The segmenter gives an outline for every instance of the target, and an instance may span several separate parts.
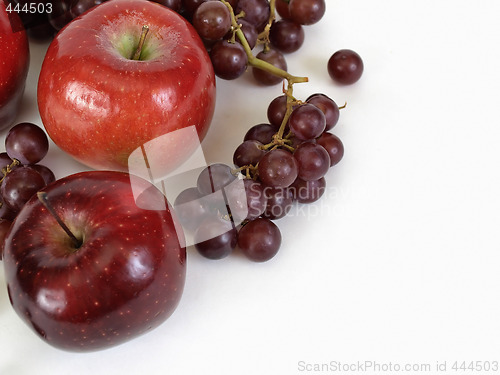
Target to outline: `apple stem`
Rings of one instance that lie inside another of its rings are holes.
[[[145,24],[142,28],[142,30],[138,46],[133,55],[131,59],[134,60],[139,60],[141,55],[143,46],[147,35],[149,31],[149,27],[146,25]]]
[[[77,238],[62,220],[48,200],[46,192],[37,192],[37,196],[40,201],[44,206],[50,213],[61,227],[71,239],[73,241],[74,245],[77,249],[82,245],[83,241]]]

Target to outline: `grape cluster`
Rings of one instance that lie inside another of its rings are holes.
[[[5,139],[5,152],[0,153],[0,168],[1,172],[0,187],[0,244],[2,244],[6,233],[17,214],[28,200],[41,189],[55,180],[54,173],[47,167],[38,163],[46,156],[49,146],[48,138],[43,130],[35,124],[29,123],[20,123],[11,128]],[[2,250],[0,245],[0,260]]]
[[[249,64],[248,54],[259,45],[263,45],[263,49],[257,52],[255,57],[268,63],[286,72],[287,66],[284,54],[297,51],[304,44],[304,34],[303,25],[311,25],[319,21],[324,16],[326,5],[324,0],[276,0],[276,9],[281,18],[277,20],[268,0],[150,0],[172,9],[189,20],[205,43],[213,65],[215,73],[218,77],[228,80],[236,79],[246,71]],[[51,4],[51,12],[31,14],[20,14],[30,37],[42,40],[50,39],[69,22],[83,13],[107,0],[43,0],[42,3]],[[272,74],[254,65],[251,71],[256,81],[264,85],[273,85],[282,82],[283,78]],[[13,0],[23,6],[29,0]],[[239,30],[246,41],[237,36]]]
[[[344,149],[341,140],[329,131],[338,123],[340,109],[332,99],[323,94],[313,94],[304,103],[290,98],[285,94],[274,99],[268,107],[267,115],[269,123],[258,124],[249,129],[242,142],[236,149],[233,156],[234,169],[225,164],[214,164],[204,169],[198,177],[197,186],[182,191],[175,201],[174,207],[183,226],[194,233],[195,245],[200,254],[211,259],[220,259],[226,257],[238,246],[249,259],[260,262],[269,260],[278,252],[281,242],[281,232],[273,221],[286,216],[290,211],[295,201],[299,203],[311,203],[318,200],[324,193],[326,188],[325,174],[343,158]],[[233,183],[242,179],[242,188],[237,189]]]

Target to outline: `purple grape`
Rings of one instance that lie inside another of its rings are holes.
[[[328,132],[324,132],[316,141],[320,145],[328,152],[330,159],[330,166],[333,166],[340,162],[343,157],[344,153],[344,148],[343,144],[340,139],[336,136]]]
[[[255,262],[264,262],[273,258],[277,253],[281,245],[282,237],[278,227],[271,221],[265,218],[259,218],[249,222],[240,229],[238,237],[238,246],[246,257]]]
[[[262,123],[264,124],[259,124],[252,127],[248,130],[244,137],[244,141],[250,140],[254,140],[259,142],[265,145],[271,143],[275,134],[276,134],[276,130],[269,124]]]
[[[286,187],[291,185],[298,176],[298,163],[290,152],[282,149],[276,149],[271,151],[270,151],[263,156],[258,167],[259,178],[265,185],[273,187]]]
[[[298,107],[293,110],[288,121],[290,129],[293,132],[294,136],[300,140],[310,140],[319,137],[325,129],[326,125],[326,119],[324,113],[314,105],[306,103]]]
[[[44,158],[48,151],[49,146],[48,139],[44,131],[36,125],[31,123],[21,123],[11,128],[5,140],[5,146],[8,156],[12,159],[17,159],[23,164],[35,164]]]
[[[222,40],[215,43],[211,48],[210,55],[215,74],[219,77],[226,80],[232,80],[241,76],[246,70],[248,62],[248,57],[241,44],[237,43],[232,43],[226,40]]]
[[[282,52],[287,53],[291,53],[297,51],[303,45],[305,36],[304,31],[301,25],[289,20],[283,19],[274,23],[271,28],[269,37],[271,42],[274,47]]]
[[[45,182],[42,176],[35,170],[26,166],[22,166],[13,170],[6,175],[0,187],[0,192],[5,203],[16,212],[20,211],[26,202],[41,189],[45,186]]]
[[[237,167],[241,167],[249,165],[253,165],[255,166],[266,152],[265,150],[261,149],[262,143],[254,140],[248,140],[239,145],[235,151],[233,157],[233,162]]]
[[[301,203],[311,203],[317,201],[324,194],[326,187],[326,181],[324,177],[323,177],[318,180],[309,181],[305,181],[299,178],[297,178],[295,182],[289,188],[293,195],[294,199]]]
[[[294,156],[298,165],[298,177],[305,181],[317,180],[325,175],[328,171],[330,167],[330,158],[328,152],[321,145],[310,142],[305,142],[297,147],[294,153]]]
[[[227,257],[233,250],[236,247],[238,239],[236,229],[233,227],[231,222],[220,219],[214,219],[210,218],[202,222],[194,235],[195,247],[201,255],[209,259],[221,259]]]
[[[326,125],[325,130],[327,131],[333,128],[337,123],[339,119],[340,113],[339,108],[333,100],[327,96],[323,94],[318,93],[312,95],[307,99],[307,103],[311,104],[315,106],[321,110],[325,115],[325,121]]]
[[[256,56],[256,58],[263,60],[280,69],[286,71],[287,69],[287,64],[285,58],[282,53],[275,49],[271,49],[267,52],[261,51]],[[281,77],[265,71],[259,68],[253,67],[252,72],[254,79],[259,83],[268,86],[275,85],[280,83],[284,80]]]
[[[287,188],[277,188],[265,187],[265,194],[267,198],[267,204],[266,209],[263,216],[269,219],[275,220],[286,216],[291,209],[293,204],[293,196],[291,191]]]

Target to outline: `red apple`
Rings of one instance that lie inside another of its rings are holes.
[[[122,172],[92,171],[75,174],[59,180],[42,190],[49,204],[48,208],[35,195],[23,208],[14,221],[5,241],[3,260],[9,297],[16,312],[43,340],[58,348],[75,351],[97,350],[124,342],[157,326],[172,314],[180,299],[185,279],[186,253],[181,244],[183,238],[164,196],[148,182]],[[73,241],[48,209],[52,209],[78,241]],[[137,200],[132,191],[142,191]]]
[[[13,123],[18,111],[24,91],[29,65],[29,46],[28,39],[20,18],[15,12],[8,12],[6,6],[7,2],[0,1],[0,50],[2,55],[0,63],[0,129],[8,128]]]
[[[211,62],[200,38],[192,26],[182,17],[167,7],[145,0],[110,0],[95,7],[63,28],[50,45],[42,66],[38,88],[38,102],[41,118],[50,137],[62,149],[84,164],[97,169],[127,170],[128,159],[132,152],[147,143],[159,139],[162,144],[156,143],[154,155],[147,155],[151,164],[176,167],[187,158],[207,133],[213,114],[215,102],[215,79]],[[196,128],[197,140],[162,136],[191,126]],[[149,27],[139,60],[133,60],[132,56],[138,48],[143,24]]]

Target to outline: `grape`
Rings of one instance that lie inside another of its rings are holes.
[[[248,179],[244,179],[241,184],[233,184],[226,188],[226,195],[233,220],[237,223],[241,223],[244,219],[252,220],[263,214],[266,208],[267,200],[264,192],[264,188],[261,183]]]
[[[26,166],[22,166],[13,170],[6,175],[0,187],[0,192],[5,203],[16,212],[20,211],[24,205],[34,194],[45,186],[44,178],[36,171]]]
[[[248,57],[241,44],[237,43],[233,43],[223,40],[215,43],[210,52],[210,56],[215,74],[222,79],[230,80],[238,78],[245,72],[248,61]]]
[[[286,19],[290,19],[291,15],[290,16],[289,5],[288,0],[276,0],[275,4],[276,10],[281,17],[281,18]]]
[[[98,5],[102,3],[107,0],[77,0],[75,5],[73,5],[70,11],[71,14],[74,19],[95,6]]]
[[[287,188],[277,188],[265,187],[265,193],[267,200],[267,204],[266,209],[263,215],[264,217],[275,220],[286,216],[292,207],[293,201],[293,196],[291,191]]]
[[[201,195],[196,187],[192,187],[184,190],[178,195],[174,202],[174,209],[183,227],[189,230],[194,231],[209,214],[209,213],[203,203]]]
[[[352,84],[358,81],[363,73],[364,67],[361,57],[354,51],[347,49],[336,51],[329,59],[327,67],[330,77],[335,81],[341,84],[346,85]]]
[[[328,171],[330,167],[330,158],[328,153],[322,146],[315,143],[307,142],[298,146],[294,153],[294,156],[298,165],[298,177],[306,181],[317,180],[325,175]]]
[[[268,261],[276,255],[281,245],[282,238],[278,227],[271,220],[264,218],[259,218],[246,224],[240,229],[238,239],[238,244],[244,255],[251,260],[257,262],[261,262]]]
[[[192,22],[199,35],[204,39],[213,41],[221,39],[229,30],[231,26],[231,16],[229,10],[222,2],[216,1],[210,1],[202,4],[195,11]]]
[[[261,149],[262,143],[254,140],[248,140],[239,145],[235,151],[233,157],[233,162],[237,167],[241,167],[249,165],[255,165],[259,162],[262,157],[266,152],[265,150]]]
[[[266,185],[274,187],[287,187],[298,177],[298,166],[297,162],[291,153],[282,149],[276,149],[266,153],[262,158],[258,166],[259,179]]]
[[[275,134],[276,134],[276,130],[269,124],[261,124],[255,125],[248,130],[244,137],[244,141],[250,140],[254,140],[259,142],[265,145],[271,143]]]
[[[321,110],[325,115],[325,121],[326,125],[325,130],[329,130],[333,128],[337,123],[339,119],[340,113],[339,108],[335,102],[327,96],[323,94],[318,93],[312,95],[307,99],[307,103],[312,104]]]
[[[287,99],[286,95],[282,95],[272,100],[268,107],[267,114],[268,119],[271,125],[278,131],[283,121],[286,112],[287,106]]]
[[[53,9],[52,7],[52,12],[48,13],[48,20],[52,27],[56,30],[60,30],[68,23],[73,19],[73,17],[70,12],[70,8],[72,4],[72,0],[62,0],[58,1],[53,1],[52,3]]]
[[[198,7],[203,3],[207,1],[208,0],[182,0],[183,5],[187,16],[189,17],[190,19],[195,12]]]
[[[250,49],[254,48],[257,42],[258,37],[258,33],[257,30],[254,25],[243,19],[238,19],[238,21],[237,21],[240,26],[240,28],[244,35],[246,40],[249,45]],[[226,34],[225,39],[231,39],[232,35],[232,31],[228,31],[230,32]],[[238,37],[236,37],[236,41],[241,42]]]
[[[294,199],[301,203],[311,203],[316,201],[324,194],[326,187],[326,181],[324,177],[323,177],[318,180],[309,181],[305,181],[299,178],[296,179],[293,184],[289,188],[293,195]]]
[[[330,157],[330,166],[336,165],[342,158],[344,154],[344,148],[343,144],[340,139],[336,136],[328,132],[325,132],[316,140],[318,144],[322,146],[328,153]]]
[[[45,182],[45,186],[55,181],[56,179],[54,174],[51,169],[43,165],[39,164],[36,164],[32,165],[28,165],[29,168],[33,169],[39,173],[40,173]]]
[[[171,9],[178,13],[181,11],[182,5],[182,0],[149,0],[158,3]]]
[[[290,0],[289,7],[290,17],[293,21],[302,25],[310,25],[318,22],[323,16],[325,14],[326,8],[325,0]]]
[[[236,176],[233,175],[230,167],[224,164],[212,164],[204,169],[200,174],[197,181],[197,187],[200,194],[204,196],[215,192],[220,190],[224,187],[228,185],[236,179]]]
[[[2,152],[1,154],[0,152],[0,170],[2,170],[7,167],[11,165],[13,161],[12,160],[8,155],[6,152]],[[0,178],[3,174],[3,171],[1,175],[0,173]]]
[[[297,51],[303,44],[305,36],[302,26],[289,20],[280,20],[272,25],[269,36],[270,40],[274,47],[281,51],[285,53],[291,53]]]
[[[270,8],[268,0],[239,0],[236,9],[235,14],[237,14],[244,10],[245,14],[243,18],[255,26],[258,32],[263,31],[269,19],[270,12]]]
[[[201,223],[194,236],[195,243],[195,247],[200,254],[205,257],[211,259],[221,259],[228,256],[233,250],[236,247],[238,238],[236,229],[233,227],[231,222],[225,220],[209,218]]]
[[[290,129],[298,140],[308,140],[316,138],[322,134],[326,126],[326,119],[324,113],[314,105],[306,103],[298,107],[293,110],[288,121]]]
[[[6,151],[10,158],[19,160],[23,164],[33,164],[37,163],[44,158],[48,151],[49,145],[47,137],[45,133],[41,128],[34,124],[28,123],[20,123],[15,126],[9,131],[5,140],[5,145]]]
[[[282,53],[274,49],[270,49],[268,52],[260,51],[256,56],[256,58],[263,60],[271,64],[276,67],[285,71],[287,70],[287,64],[285,59]],[[267,72],[259,68],[253,67],[252,72],[254,77],[256,81],[264,85],[270,86],[275,85],[282,82],[283,78]]]
[[[16,211],[15,211],[4,202],[2,197],[0,195],[0,218],[3,219],[11,221],[16,217],[17,213]]]
[[[0,260],[2,260],[2,256],[3,252],[5,239],[8,232],[11,226],[11,221],[3,219],[0,219]]]

